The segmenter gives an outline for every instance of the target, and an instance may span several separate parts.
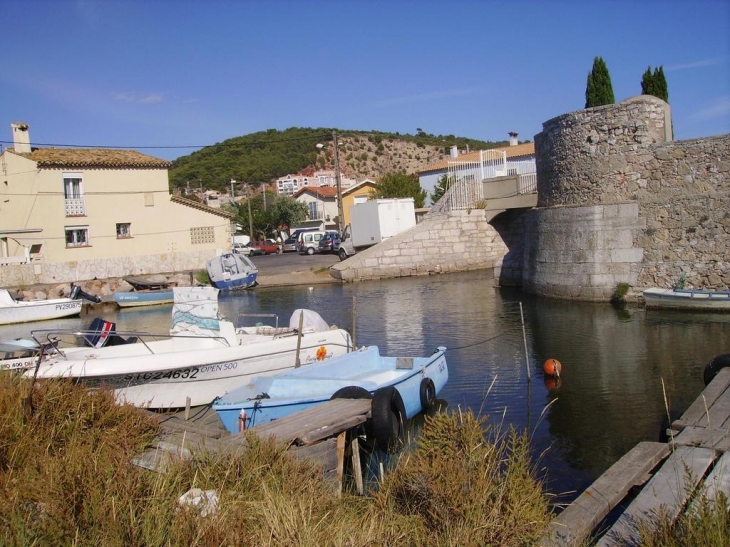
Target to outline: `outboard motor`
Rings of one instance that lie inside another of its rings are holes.
[[[72,285],[70,296],[70,298],[75,299],[80,297],[95,303],[100,303],[102,299],[98,297],[85,292],[78,286]]]

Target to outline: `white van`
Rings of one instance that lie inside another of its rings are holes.
[[[327,231],[308,231],[306,232],[301,232],[298,237],[296,247],[298,253],[305,253],[312,256],[318,249],[319,241]]]

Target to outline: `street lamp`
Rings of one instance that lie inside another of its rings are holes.
[[[337,133],[334,129],[332,132],[333,137],[334,157],[334,164],[337,196],[338,214],[338,232],[342,232],[342,224],[344,221],[344,215],[342,199],[341,184],[341,176],[339,162],[339,147]],[[320,149],[324,148],[324,144],[317,144],[316,146]]]

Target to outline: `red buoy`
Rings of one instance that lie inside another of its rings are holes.
[[[549,359],[544,362],[543,368],[546,375],[552,377],[560,378],[562,369],[562,364],[556,359]]]

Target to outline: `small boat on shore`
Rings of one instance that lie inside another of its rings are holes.
[[[322,403],[333,398],[353,398],[374,397],[378,392],[387,394],[385,402],[374,401],[373,415],[380,414],[389,420],[391,411],[401,419],[409,419],[426,409],[433,408],[436,398],[447,382],[448,371],[445,355],[446,348],[440,347],[429,357],[381,357],[378,346],[370,346],[302,368],[289,370],[273,376],[253,378],[250,382],[219,397],[212,406],[228,431],[236,433],[248,427],[254,427]],[[388,435],[393,431],[384,426],[383,435]],[[388,407],[383,409],[379,408],[383,403]]]
[[[663,309],[692,310],[722,312],[730,312],[730,290],[722,291],[670,288],[671,289],[651,288],[643,291],[643,296],[646,308]]]
[[[7,289],[0,289],[0,325],[48,320],[74,316],[80,314],[82,307],[82,299],[77,296],[81,296],[94,301],[99,301],[99,299],[86,294],[77,287],[73,287],[70,297],[41,300],[32,300],[28,301],[16,300]]]
[[[257,283],[257,278],[258,270],[251,260],[247,256],[237,253],[225,253],[210,259],[207,263],[207,271],[213,286],[220,290],[226,291],[253,288]]]
[[[293,312],[289,327],[235,327],[232,322],[219,318],[217,297],[219,290],[212,287],[174,288],[173,325],[169,335],[119,332],[110,333],[122,343],[101,346],[92,340],[93,347],[56,348],[58,353],[43,359],[32,369],[25,372],[26,377],[49,378],[72,378],[93,389],[103,387],[113,389],[117,400],[150,409],[166,409],[209,404],[217,397],[257,376],[275,374],[302,364],[308,364],[348,352],[353,348],[348,331],[329,327],[318,314],[310,310],[297,310]],[[31,332],[33,338],[40,344],[70,336],[77,337],[99,336],[99,332],[84,333],[48,330]]]

